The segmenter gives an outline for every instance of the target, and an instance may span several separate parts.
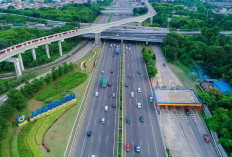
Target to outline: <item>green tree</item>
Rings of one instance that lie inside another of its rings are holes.
[[[26,106],[27,105],[25,96],[18,90],[17,90],[13,88],[13,89],[10,90],[7,94],[8,100],[7,98],[7,103],[13,105],[11,106],[19,110],[24,109]]]

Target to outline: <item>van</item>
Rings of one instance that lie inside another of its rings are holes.
[[[153,102],[153,97],[150,97],[150,102]]]
[[[138,88],[138,93],[141,93],[141,88]]]
[[[131,97],[134,97],[134,93],[132,91],[131,93]]]
[[[107,112],[108,110],[108,106],[105,106],[105,110],[103,111]]]
[[[115,93],[113,93],[112,98],[115,98],[116,94],[115,96]]]
[[[104,124],[105,122],[105,118],[102,118],[101,123]]]

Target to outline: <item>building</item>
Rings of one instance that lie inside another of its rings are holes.
[[[228,85],[230,84],[224,81],[213,81],[214,86],[220,90],[220,92],[221,90],[223,94],[226,95],[230,95],[232,93],[232,89],[230,85]]]

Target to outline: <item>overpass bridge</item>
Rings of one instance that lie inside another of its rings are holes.
[[[62,56],[62,49],[61,42],[65,40],[66,39],[85,34],[90,33],[94,33],[95,35],[95,42],[96,46],[98,46],[100,41],[100,33],[109,28],[118,26],[133,22],[137,22],[140,23],[149,18],[151,19],[151,24],[154,15],[155,17],[156,13],[156,12],[153,8],[148,1],[145,1],[145,5],[148,9],[148,13],[144,15],[140,16],[109,23],[96,25],[86,28],[77,29],[64,32],[42,37],[12,46],[2,50],[0,50],[0,62],[4,61],[13,62],[16,70],[17,77],[21,76],[24,69],[24,67],[21,54],[28,50],[32,50],[32,54],[33,60],[36,60],[36,54],[35,49],[40,46],[45,45],[46,53],[48,57],[49,59],[50,57],[49,48],[49,44],[53,42],[58,42],[60,56]],[[12,56],[16,56],[17,54],[18,58]]]

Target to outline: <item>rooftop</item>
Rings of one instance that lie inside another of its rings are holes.
[[[226,92],[229,92],[227,91],[232,92],[232,89],[230,85],[228,85],[230,84],[224,81],[213,81],[213,82],[215,86],[216,87],[221,91],[222,91],[224,95],[225,95],[229,94]]]

